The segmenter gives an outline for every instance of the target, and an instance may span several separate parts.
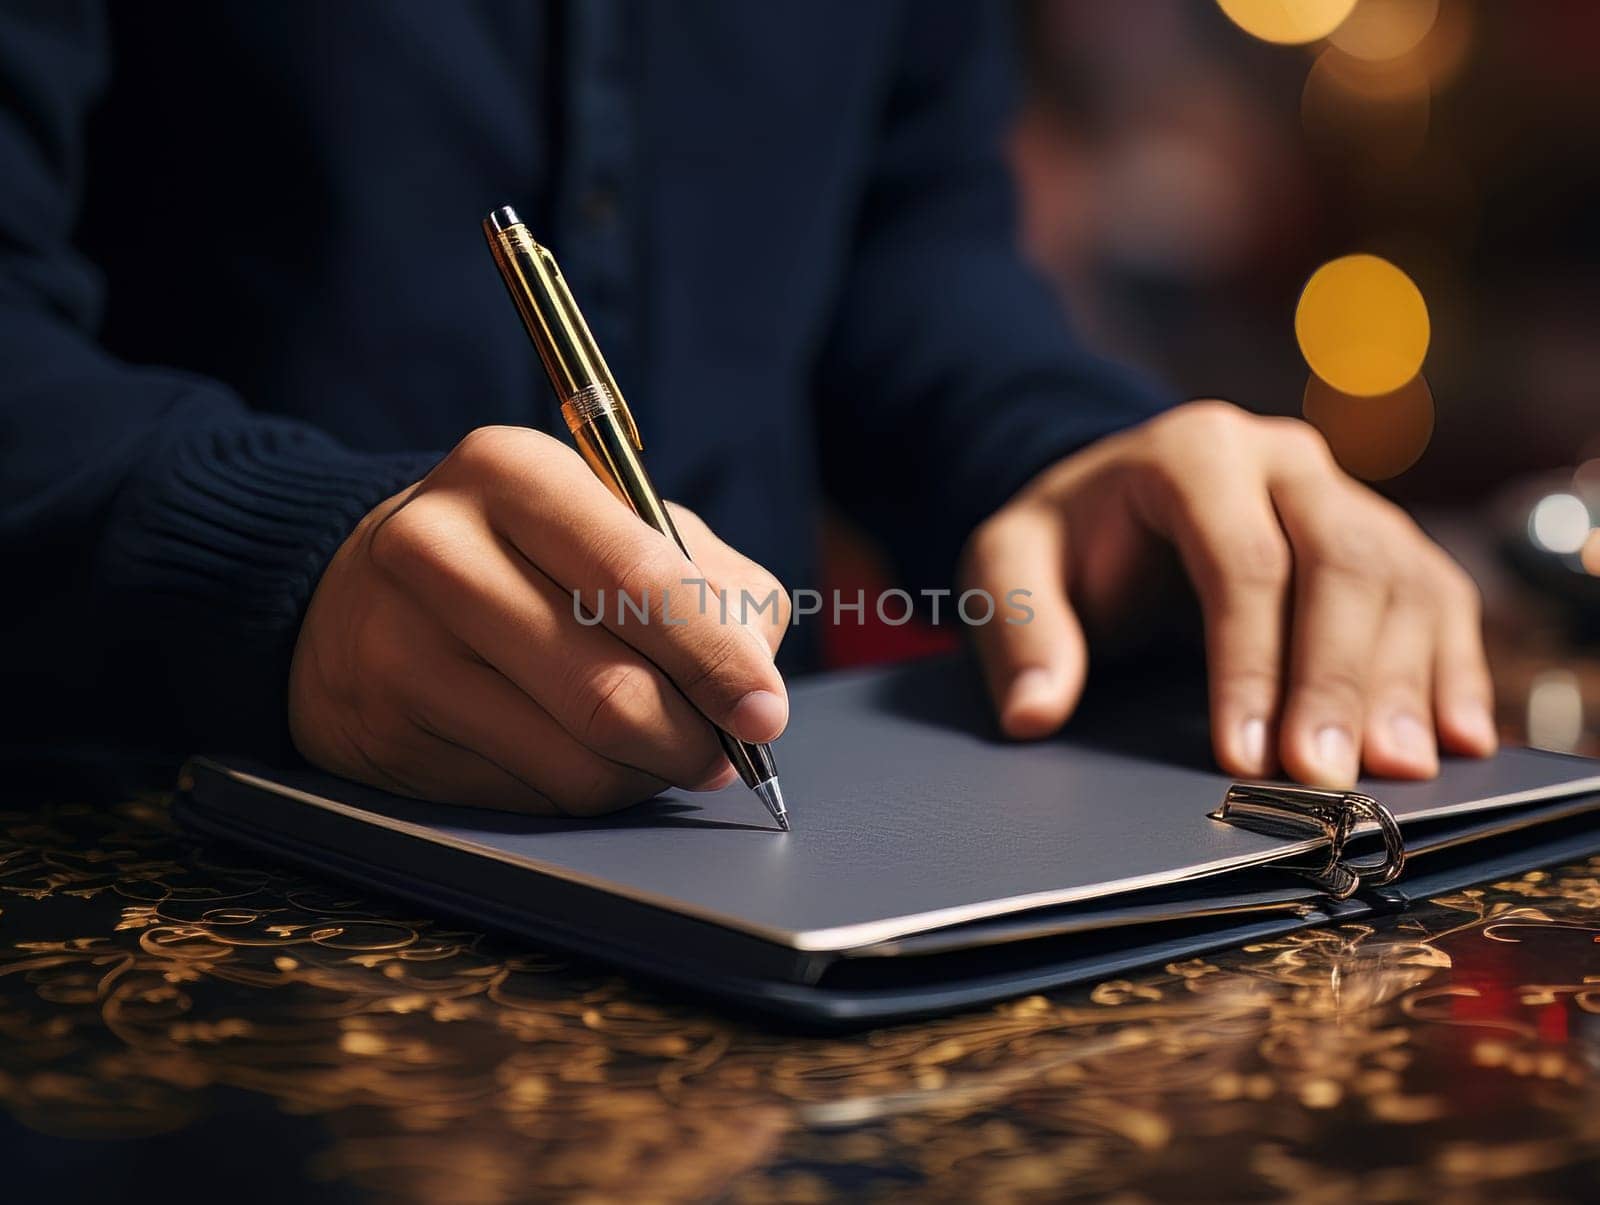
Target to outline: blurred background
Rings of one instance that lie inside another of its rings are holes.
[[[1325,397],[1317,420],[1348,467],[1412,500],[1477,499],[1515,474],[1600,456],[1600,341],[1592,328],[1600,314],[1600,91],[1594,80],[1600,9],[1592,0],[1287,0],[1145,0],[1121,5],[1038,0],[1024,4],[1022,48],[1031,101],[1013,140],[1028,252],[1056,283],[1078,322],[1122,354],[1157,367],[1186,395],[1219,394],[1263,413],[1302,414],[1309,380],[1306,356],[1294,324],[1298,297],[1317,267],[1358,252],[1384,257],[1420,289],[1432,330],[1406,378],[1379,382],[1400,395],[1358,405]],[[1355,301],[1394,327],[1394,302],[1381,279],[1354,282]],[[1328,379],[1357,371],[1375,349],[1354,344],[1322,369]],[[1327,379],[1334,388],[1372,392],[1354,381]]]
[[[1585,743],[1600,685],[1579,651],[1600,636],[1600,95],[1593,66],[1600,48],[1600,4],[1581,0],[1139,0],[1121,5],[1070,0],[1022,0],[1019,47],[1028,100],[1008,147],[1019,185],[1025,251],[1055,285],[1074,322],[1100,348],[1158,370],[1182,396],[1221,396],[1261,413],[1303,416],[1321,428],[1345,468],[1408,506],[1478,577],[1490,600],[1499,674],[1509,682],[1502,721],[1556,748]],[[834,660],[882,659],[921,649],[937,635],[845,630]],[[871,569],[865,551],[843,571],[846,580]]]

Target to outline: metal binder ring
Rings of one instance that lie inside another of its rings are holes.
[[[1351,792],[1346,797],[1346,802],[1352,814],[1377,824],[1385,848],[1374,864],[1371,859],[1351,860],[1347,863],[1359,876],[1361,889],[1385,886],[1399,878],[1406,864],[1406,850],[1403,836],[1395,818],[1388,808],[1370,796]]]
[[[1325,843],[1301,860],[1286,860],[1273,864],[1306,877],[1334,899],[1346,899],[1360,890],[1384,886],[1398,878],[1405,868],[1406,852],[1400,826],[1389,809],[1367,794],[1274,785],[1234,783],[1229,789],[1222,805],[1209,816],[1247,830],[1293,840],[1319,840]],[[1370,858],[1346,858],[1346,845],[1359,827],[1370,822],[1377,827],[1384,850]]]

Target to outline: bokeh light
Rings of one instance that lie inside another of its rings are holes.
[[[1428,446],[1435,426],[1435,403],[1426,381],[1420,374],[1398,390],[1372,398],[1343,394],[1314,375],[1309,379],[1304,393],[1303,416],[1323,434],[1339,464],[1350,474],[1366,481],[1380,481],[1395,477],[1416,463]]]
[[[1431,91],[1427,75],[1410,60],[1376,64],[1354,58],[1331,46],[1320,54],[1307,75],[1301,102],[1302,123],[1311,143],[1325,152],[1391,167],[1413,159],[1425,146],[1430,121]]]
[[[1440,8],[1438,18],[1417,47],[1406,55],[1406,61],[1417,66],[1428,78],[1435,93],[1449,86],[1456,78],[1467,60],[1475,38],[1473,8],[1459,0],[1451,0]]]
[[[1439,12],[1439,0],[1361,0],[1354,10],[1329,36],[1333,45],[1346,54],[1369,61],[1390,60],[1408,54],[1419,46],[1433,28]]]
[[[1232,22],[1248,33],[1264,41],[1280,44],[1304,44],[1327,37],[1347,19],[1356,5],[1356,0],[1217,0],[1219,6]]]
[[[1584,548],[1593,528],[1593,521],[1587,505],[1578,497],[1569,493],[1554,493],[1543,498],[1534,506],[1529,519],[1529,534],[1533,541],[1544,550],[1561,555],[1572,555]]]
[[[1578,748],[1585,730],[1585,710],[1582,689],[1576,675],[1565,669],[1553,669],[1538,673],[1530,685],[1526,711],[1526,741],[1532,747],[1570,753]]]
[[[1354,57],[1335,47],[1330,46],[1318,54],[1310,75],[1320,75],[1334,94],[1377,102],[1401,102],[1413,99],[1420,93],[1426,96],[1431,90],[1430,79],[1420,63],[1409,57],[1389,62],[1373,62]]]
[[[1436,94],[1452,85],[1471,51],[1475,34],[1473,9],[1462,0],[1449,0],[1444,4],[1426,0],[1426,8],[1412,8],[1409,21],[1397,11],[1397,5],[1422,4],[1425,0],[1389,0],[1386,6],[1378,0],[1362,0],[1356,14],[1329,39],[1329,48],[1349,63],[1364,63],[1370,76],[1387,70],[1424,78]],[[1364,18],[1386,15],[1385,28],[1363,28]],[[1401,50],[1422,23],[1423,16],[1433,16],[1414,43]]]
[[[1375,255],[1357,254],[1333,260],[1316,270],[1303,289],[1295,315],[1295,332],[1302,354],[1315,374],[1340,392],[1364,398],[1396,392],[1420,372],[1429,344],[1430,322],[1423,296],[1408,276],[1392,263]]]

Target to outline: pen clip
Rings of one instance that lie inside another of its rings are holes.
[[[1359,890],[1383,886],[1400,877],[1407,859],[1404,838],[1392,811],[1370,796],[1360,793],[1268,784],[1235,783],[1230,786],[1220,807],[1209,813],[1209,817],[1249,831],[1292,840],[1321,840],[1325,845],[1309,853],[1305,861],[1287,860],[1275,864],[1305,877],[1335,899],[1347,899]],[[1375,826],[1383,841],[1383,852],[1374,858],[1347,858],[1346,847],[1359,828]]]
[[[643,451],[642,439],[630,409],[623,398],[614,392],[616,400],[616,406],[631,441],[636,451]]]

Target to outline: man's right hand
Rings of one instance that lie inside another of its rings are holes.
[[[775,577],[719,540],[692,512],[674,506],[674,519],[695,560],[637,518],[600,483],[572,449],[545,434],[512,427],[472,431],[425,479],[373,508],[341,546],[317,585],[295,647],[289,686],[289,719],[294,742],[305,757],[328,770],[393,791],[435,800],[550,814],[593,814],[641,801],[667,786],[714,790],[734,776],[707,718],[748,742],[772,741],[786,725],[788,697],[772,658],[788,626],[789,600]],[[777,605],[740,619],[741,591],[762,603],[776,590]],[[575,613],[574,590],[592,618],[599,591],[605,591],[601,621],[591,627]],[[619,606],[619,593],[649,600],[649,622]],[[717,591],[727,591],[728,615],[724,619]]]

